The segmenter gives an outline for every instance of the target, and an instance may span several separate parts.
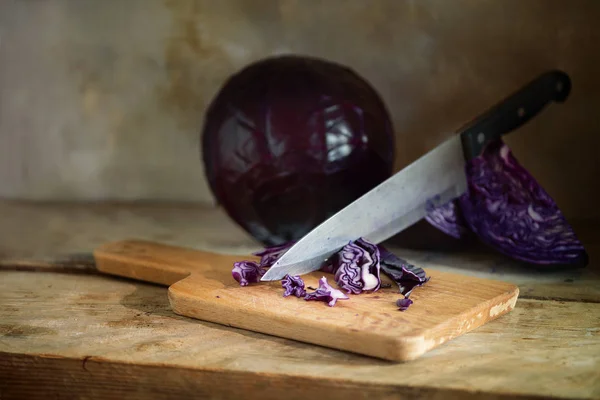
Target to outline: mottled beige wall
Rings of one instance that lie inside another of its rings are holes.
[[[324,0],[198,0],[0,0],[0,196],[61,199],[143,198],[211,201],[199,157],[198,137],[205,106],[227,76],[248,63],[268,55],[293,52],[320,56],[352,66],[378,89],[392,112],[398,137],[397,168],[404,166],[441,141],[447,134],[542,71],[562,67],[574,79],[572,95],[566,104],[548,109],[525,128],[507,139],[520,159],[535,174],[570,217],[600,216],[598,201],[600,173],[600,1],[532,0],[413,0]]]

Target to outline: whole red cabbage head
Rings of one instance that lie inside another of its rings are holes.
[[[263,244],[271,246],[299,239],[324,220],[392,175],[395,141],[391,119],[381,98],[369,83],[348,67],[329,61],[312,57],[286,55],[259,60],[245,67],[227,80],[208,107],[201,136],[203,161],[208,182],[215,198],[233,220]]]

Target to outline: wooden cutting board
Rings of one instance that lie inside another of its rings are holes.
[[[339,300],[334,307],[329,307],[326,302],[310,301],[291,296],[284,299],[281,281],[255,283],[242,288],[232,277],[231,272],[234,262],[246,259],[259,260],[254,256],[244,257],[212,253],[138,240],[128,240],[105,244],[94,251],[97,268],[106,273],[169,286],[168,296],[173,312],[184,316],[328,347],[395,361],[412,360],[450,340],[474,329],[514,309],[519,292],[515,285],[503,282],[443,272],[428,268],[425,273],[432,278],[427,284],[414,290],[410,297],[414,302],[405,312],[399,311],[394,302],[401,296],[396,285],[370,294],[350,295],[348,300]],[[336,287],[332,275],[316,272],[302,276],[307,286],[318,287],[318,279],[325,275],[332,286]]]

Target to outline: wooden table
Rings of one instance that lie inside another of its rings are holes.
[[[542,272],[529,270],[501,256],[477,249],[452,253],[394,249],[419,265],[514,282],[520,286],[521,296],[514,311],[409,363],[392,363],[176,316],[170,311],[165,288],[98,274],[91,270],[84,254],[103,242],[135,237],[195,248],[243,254],[259,247],[219,211],[191,206],[120,205],[116,204],[77,205],[0,202],[0,399],[25,398],[151,398],[286,399],[317,398],[321,399],[414,398],[437,399],[468,398],[600,398],[600,270],[595,258],[600,255],[600,232],[594,222],[575,225],[590,253],[591,263],[585,270]],[[74,254],[82,254],[80,264],[74,263]]]

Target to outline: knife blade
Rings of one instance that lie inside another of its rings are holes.
[[[280,280],[287,275],[302,275],[319,269],[329,257],[351,241],[361,237],[373,243],[378,244],[407,228],[422,219],[434,208],[442,205],[462,195],[467,189],[465,162],[478,156],[488,143],[522,126],[551,102],[565,102],[572,85],[567,74],[556,69],[542,74],[460,129],[448,139],[347,206],[316,227],[297,242],[275,262],[262,277],[262,281]]]

